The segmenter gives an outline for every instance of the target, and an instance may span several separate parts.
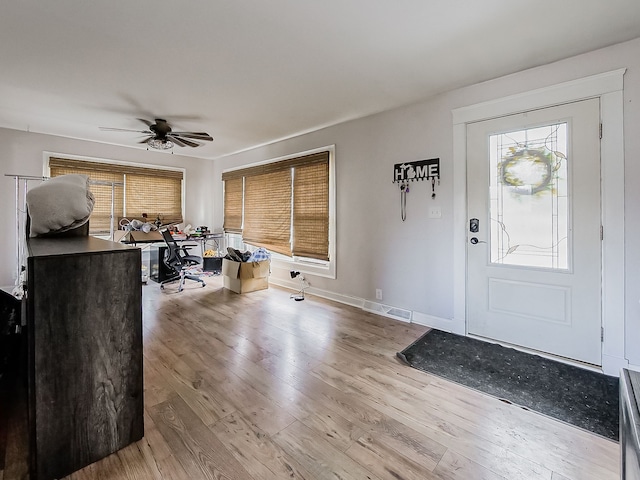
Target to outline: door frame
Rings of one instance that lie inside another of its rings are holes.
[[[618,377],[621,368],[628,366],[624,350],[625,311],[624,306],[624,154],[623,131],[623,78],[626,68],[603,73],[453,110],[453,204],[454,208],[453,247],[454,251],[453,266],[454,293],[453,318],[433,327],[467,336],[466,311],[467,244],[466,130],[468,123],[499,117],[591,98],[599,98],[603,133],[601,141],[601,220],[604,232],[602,244],[602,321],[604,337],[602,345],[602,372]]]

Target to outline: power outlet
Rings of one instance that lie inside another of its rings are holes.
[[[429,207],[428,216],[428,218],[440,218],[442,217],[441,208],[438,206],[431,206],[433,207]]]
[[[375,294],[376,292],[376,298],[377,300],[381,300],[383,299],[382,294],[382,290],[380,289],[376,289]]]

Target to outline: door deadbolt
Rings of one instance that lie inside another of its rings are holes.
[[[475,233],[479,232],[479,219],[475,218],[472,218],[471,220],[470,218],[469,229],[471,233]]]

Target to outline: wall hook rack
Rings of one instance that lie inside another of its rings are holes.
[[[393,183],[403,183],[417,181],[423,181],[426,179],[438,180],[439,185],[440,173],[440,158],[433,158],[431,159],[399,163],[394,165]]]

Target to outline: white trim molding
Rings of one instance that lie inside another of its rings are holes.
[[[624,158],[623,115],[623,79],[626,69],[619,69],[523,93],[460,108],[453,110],[453,160],[454,176],[453,180],[454,224],[454,314],[449,331],[466,332],[466,271],[467,245],[466,239],[467,209],[466,166],[466,132],[467,124],[489,119],[591,98],[599,98],[603,128],[601,144],[601,165],[602,195],[601,216],[604,234],[602,245],[602,324],[604,331],[602,350],[602,371],[607,374],[618,376],[621,367],[629,364],[625,357],[624,280]]]
[[[305,293],[311,295],[323,298],[354,307],[359,308],[365,311],[406,323],[413,323],[450,332],[464,335],[464,331],[460,332],[452,329],[452,320],[403,309],[396,307],[381,304],[358,297],[333,292],[312,287],[305,288]],[[300,289],[300,285],[292,280],[270,277],[269,282],[275,285],[295,291]],[[396,309],[401,310],[411,318],[403,318],[392,313]],[[375,308],[379,306],[384,308]]]

